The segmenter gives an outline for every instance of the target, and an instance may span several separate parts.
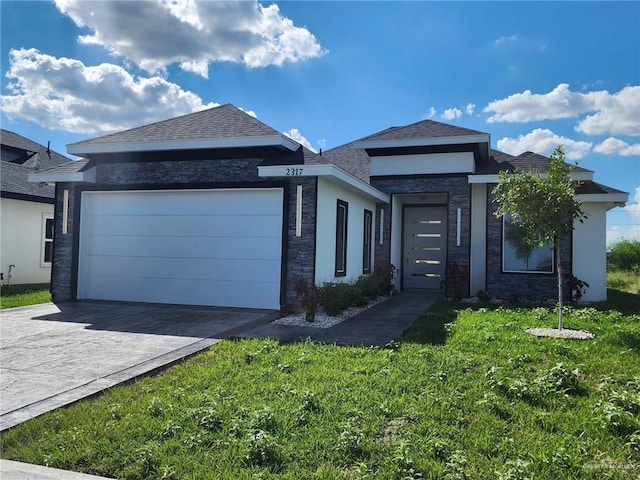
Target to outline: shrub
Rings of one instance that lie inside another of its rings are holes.
[[[608,256],[608,266],[610,270],[619,270],[639,272],[640,274],[640,241],[636,240],[629,240],[623,239],[616,242],[609,247]]]
[[[320,304],[328,315],[337,315],[347,308],[353,305],[366,305],[369,301],[355,284],[341,283],[325,283],[319,290],[319,298]]]
[[[295,288],[298,298],[301,298],[303,307],[305,312],[305,320],[308,322],[314,322],[316,313],[318,308],[319,298],[319,288],[313,283],[309,283],[305,278],[298,281]]]

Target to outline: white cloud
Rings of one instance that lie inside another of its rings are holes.
[[[630,240],[636,240],[640,241],[640,225],[621,226],[614,225],[607,228],[606,235],[606,244],[609,245],[623,239]]]
[[[619,139],[610,136],[592,149],[596,152],[606,154],[613,154],[623,156],[640,156],[640,143],[632,144],[631,145]]]
[[[295,26],[291,20],[282,16],[276,3],[265,7],[256,1],[223,2],[199,0],[110,1],[55,0],[58,9],[72,19],[77,26],[88,29],[90,33],[77,38],[81,43],[101,46],[113,54],[131,60],[150,73],[162,72],[169,65],[178,63],[183,70],[207,77],[209,63],[214,62],[230,62],[241,63],[251,68],[272,65],[280,66],[285,62],[295,62],[320,56],[325,53],[312,33],[307,29]]]
[[[556,147],[561,144],[564,148],[566,158],[572,160],[579,160],[591,150],[592,142],[577,141],[558,135],[547,129],[536,129],[525,135],[519,135],[517,138],[505,137],[497,141],[497,149],[513,155],[518,155],[526,151],[531,151],[543,155],[551,155]]]
[[[494,45],[496,45],[496,46],[508,43],[512,43],[518,41],[519,38],[517,34],[512,34],[514,35],[506,36],[502,36],[498,38],[494,41]]]
[[[436,114],[437,113],[435,108],[432,105],[429,109],[429,111],[422,117],[425,119],[432,119]]]
[[[589,135],[605,134],[607,133],[640,136],[640,86],[629,86],[612,95],[605,91],[591,93],[593,102],[596,113],[588,116],[577,124],[576,130]]]
[[[636,188],[633,197],[631,200],[623,209],[631,214],[631,216],[640,221],[640,186]]]
[[[462,112],[460,109],[453,107],[455,108],[450,108],[445,110],[441,116],[444,119],[450,120],[458,118],[462,116]]]
[[[67,58],[58,58],[41,53],[35,49],[10,50],[7,90],[9,94],[2,96],[2,109],[9,117],[24,119],[54,130],[65,130],[69,132],[93,134],[110,132],[193,112],[218,105],[214,103],[205,104],[199,96],[159,77],[143,78],[134,77],[120,66],[105,63],[97,66],[86,66],[81,61]]]
[[[471,115],[473,114],[476,106],[476,104],[470,103],[465,107],[465,110],[466,114]]]
[[[529,89],[489,103],[483,111],[490,114],[487,122],[514,122],[518,123],[552,119],[573,118],[589,112],[597,112],[579,121],[576,130],[591,135],[604,133],[630,135],[640,135],[640,121],[638,115],[640,108],[640,86],[625,87],[617,93],[611,94],[607,91],[598,91],[583,93],[570,91],[568,84],[560,84],[550,92],[543,94],[534,94]]]
[[[297,128],[293,128],[284,132],[284,136],[285,135],[304,146],[305,147],[315,153],[317,153],[317,151],[305,137],[301,133]]]

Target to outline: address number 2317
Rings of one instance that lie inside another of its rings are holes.
[[[303,174],[303,168],[286,168],[286,176],[299,176]]]

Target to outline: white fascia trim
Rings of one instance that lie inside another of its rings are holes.
[[[58,182],[89,183],[96,183],[96,171],[95,167],[85,171],[66,173],[48,173],[44,172],[40,173],[32,173],[28,175],[28,181],[31,183],[47,183],[52,184]]]
[[[612,206],[623,206],[628,200],[628,193],[610,193],[608,194],[578,194],[574,197],[583,203],[610,203],[615,204]]]
[[[490,134],[479,134],[477,135],[456,136],[436,137],[412,138],[408,139],[388,140],[379,140],[359,141],[352,143],[353,149],[375,149],[388,148],[441,145],[475,143],[490,143]]]
[[[478,175],[468,175],[468,184],[493,183],[497,183],[499,178],[498,174],[483,174]],[[570,174],[570,178],[576,181],[593,181],[593,172],[575,172]]]
[[[329,179],[358,192],[367,195],[375,200],[386,204],[390,204],[390,197],[362,180],[350,174],[334,164],[316,164],[312,165],[304,164],[286,165],[262,166],[258,166],[258,176],[264,178],[285,177],[292,180],[298,177],[329,177]]]
[[[230,148],[261,147],[266,146],[283,147],[291,151],[296,151],[301,145],[284,135],[265,135],[264,136],[236,137],[203,139],[173,140],[146,142],[102,143],[80,143],[67,145],[67,152],[74,155],[85,156],[89,154],[134,152],[178,150],[211,149]]]

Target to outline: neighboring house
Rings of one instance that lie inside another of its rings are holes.
[[[3,285],[14,284],[49,283],[51,274],[52,255],[53,251],[54,191],[53,186],[29,183],[27,175],[64,163],[69,163],[69,159],[41,145],[13,132],[2,129],[0,133],[1,152],[0,175],[0,277]]]
[[[389,262],[397,268],[397,289],[452,289],[444,280],[449,265],[456,264],[463,273],[459,281],[465,297],[483,289],[495,297],[553,298],[557,287],[549,251],[537,249],[524,255],[509,225],[494,216],[490,193],[499,171],[520,168],[544,169],[550,159],[529,152],[515,157],[491,149],[488,134],[427,120],[403,127],[394,127],[318,155],[229,104],[118,133],[68,145],[68,152],[88,159],[31,175],[32,182],[56,182],[56,235],[52,290],[54,300],[96,299],[280,309],[297,303],[294,286],[301,279],[323,282],[351,281],[374,271],[377,262]],[[593,172],[578,167],[572,175],[581,183],[578,194],[589,217],[563,246],[563,267],[591,285],[584,299],[601,300],[606,297],[605,211],[626,201],[628,194],[594,183]]]

